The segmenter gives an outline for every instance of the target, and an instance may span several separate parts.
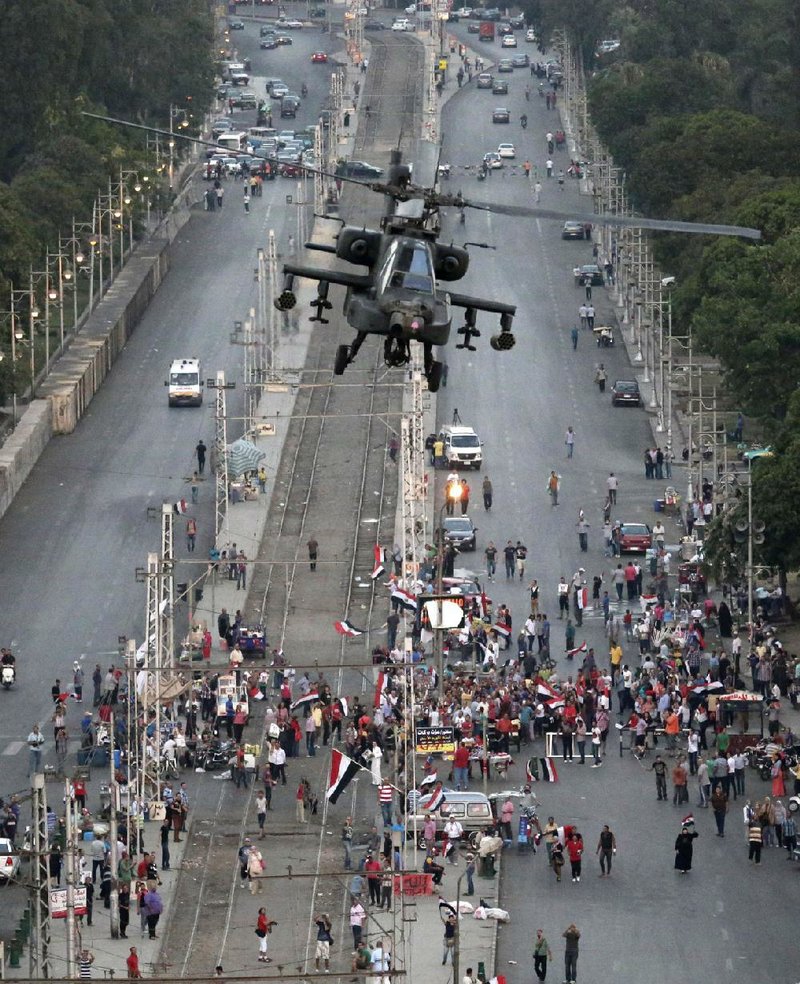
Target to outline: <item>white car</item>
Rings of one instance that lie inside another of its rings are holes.
[[[10,840],[6,838],[0,838],[0,882],[9,883],[16,880],[18,876],[21,862],[20,856]]]
[[[473,8],[467,6],[460,8],[454,12],[459,18],[468,19],[472,14]]]
[[[512,34],[508,34],[503,36],[501,46],[504,48],[516,48],[517,44],[516,37]]]
[[[484,155],[484,161],[489,169],[499,169],[503,167],[503,161],[500,155],[496,152],[489,152]]]
[[[403,18],[394,21],[391,27],[391,31],[406,31],[410,30],[410,23],[407,19]]]
[[[525,41],[529,43],[536,43],[537,39],[534,29],[527,29],[525,37]]]
[[[297,30],[302,29],[304,25],[303,22],[298,19],[291,19],[283,20],[279,19],[277,23],[280,28],[292,30]]]
[[[510,143],[502,143],[498,145],[497,153],[500,158],[513,159],[516,157],[514,144]]]
[[[412,15],[417,13],[417,7],[416,3],[413,3],[406,7],[405,8],[405,13]]]

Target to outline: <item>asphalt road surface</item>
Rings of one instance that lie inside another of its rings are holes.
[[[646,482],[639,461],[653,438],[644,410],[614,409],[593,383],[594,367],[602,358],[611,376],[630,377],[632,370],[622,346],[600,353],[584,331],[574,353],[569,336],[583,292],[573,286],[571,267],[591,260],[589,244],[560,240],[560,223],[469,212],[465,227],[446,226],[446,234],[491,244],[496,250],[476,250],[464,289],[518,304],[516,349],[498,354],[488,348],[491,318],[478,318],[485,329],[476,353],[448,351],[449,381],[440,395],[440,422],[448,422],[456,406],[465,424],[475,426],[484,442],[484,471],[494,484],[494,508],[486,515],[480,504],[480,477],[472,472],[473,517],[479,528],[477,554],[462,557],[465,566],[485,572],[485,542],[522,538],[530,550],[526,575],[540,580],[543,610],[557,616],[556,582],[582,566],[590,577],[608,569],[600,533],[606,476],[612,469],[621,479],[616,519],[653,522],[653,499],[663,492],[662,483]],[[685,877],[673,870],[674,842],[688,808],[656,801],[654,776],[627,753],[620,759],[613,737],[603,768],[558,763],[559,783],[537,786],[543,824],[551,813],[559,823],[577,823],[585,839],[586,855],[581,883],[572,883],[567,871],[558,885],[541,851],[537,856],[506,856],[501,904],[511,912],[512,922],[500,930],[498,972],[517,980],[533,980],[532,945],[537,927],[544,928],[555,957],[547,980],[563,980],[563,931],[573,920],[582,931],[578,981],[634,982],[700,979],[715,981],[772,980],[789,984],[797,979],[791,909],[781,901],[794,895],[798,873],[783,851],[767,848],[761,869],[748,865],[740,802],[731,804],[725,839],[717,839],[710,811],[695,809],[696,785],[690,784],[698,834],[693,871]],[[444,109],[444,158],[456,167],[450,186],[472,196],[500,202],[533,203],[525,177],[507,167],[481,184],[459,168],[505,141],[515,142],[520,165],[528,157],[543,173],[546,156],[545,133],[556,128],[556,118],[536,96],[526,104],[527,69],[516,69],[507,98],[466,86]],[[510,603],[517,632],[528,612],[526,584],[506,583],[500,564],[497,582],[489,587],[494,601]],[[609,823],[620,845],[611,879],[600,879],[595,850],[602,824]],[[542,206],[573,208],[580,202],[576,185],[568,180],[562,193],[554,180],[543,179]],[[602,620],[589,617],[577,634],[606,657]],[[514,121],[527,111],[529,127],[492,125],[493,106],[508,104]],[[551,467],[563,476],[559,508],[551,508],[544,486]],[[580,553],[575,525],[581,507],[592,525],[588,553]],[[554,619],[552,650],[564,668],[562,623]],[[574,459],[567,461],[563,435],[570,424],[577,431]],[[748,769],[748,795],[758,798],[770,790]],[[611,310],[602,290],[594,290],[599,315]],[[631,643],[624,658],[638,665]],[[467,41],[465,24],[453,32]]]
[[[18,677],[13,691],[0,693],[0,793],[26,787],[27,755],[25,739],[35,721],[50,722],[50,687],[57,677],[71,686],[73,660],[80,659],[91,695],[90,675],[98,661],[104,669],[116,658],[118,635],[141,640],[145,621],[145,586],[135,580],[136,569],[145,566],[148,552],[160,550],[160,504],[188,496],[195,446],[201,437],[212,447],[214,395],[207,392],[203,408],[168,408],[164,384],[172,358],[199,357],[206,378],[222,369],[240,388],[229,393],[228,417],[240,415],[243,348],[230,342],[233,322],[245,318],[258,297],[253,274],[257,247],[265,245],[269,229],[275,229],[280,250],[296,232],[296,214],[284,206],[286,194],[295,194],[296,182],[283,179],[265,183],[263,197],[253,199],[249,216],[243,211],[241,184],[228,179],[224,209],[198,213],[173,245],[171,271],[74,434],[52,441],[0,525],[0,553],[6,559],[0,571],[0,639],[18,654]],[[269,53],[258,50],[257,27],[249,25],[237,38],[241,51],[253,57],[252,88],[261,93],[265,75],[280,75],[297,90],[305,79],[310,92],[291,128],[301,128],[314,122],[330,85],[330,70],[310,62],[311,51],[330,48],[330,38],[316,30],[295,32],[295,45]],[[177,524],[178,581],[199,575],[213,536],[213,487],[206,481],[199,496],[197,549],[190,569],[181,523]],[[255,112],[235,113],[245,127],[255,123]],[[73,739],[78,733],[78,715],[73,711],[67,724]],[[239,435],[235,421],[229,425],[229,440]],[[159,519],[148,520],[147,508],[156,507]],[[198,180],[196,201],[206,184]]]

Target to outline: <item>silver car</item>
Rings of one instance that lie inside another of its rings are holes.
[[[20,855],[14,847],[11,841],[7,838],[0,838],[0,882],[9,883],[18,879],[21,862]]]

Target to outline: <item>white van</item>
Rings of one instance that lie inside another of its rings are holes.
[[[395,19],[391,26],[391,31],[411,31],[411,24],[409,20],[401,17]]]
[[[448,467],[471,467],[479,471],[482,466],[482,444],[473,428],[459,425],[447,426],[442,428],[440,432],[441,437],[444,442],[444,455]]]
[[[202,406],[203,399],[202,389],[204,384],[199,360],[195,358],[175,359],[170,366],[169,379],[164,383],[168,388],[168,403],[169,407],[182,406]]]

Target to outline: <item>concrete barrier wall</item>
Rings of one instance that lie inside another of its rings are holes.
[[[188,209],[173,217],[165,237],[142,245],[128,262],[96,309],[38,389],[37,398],[25,407],[15,430],[0,449],[0,517],[5,513],[53,435],[72,433],[168,272],[170,258],[169,243],[189,217]]]

